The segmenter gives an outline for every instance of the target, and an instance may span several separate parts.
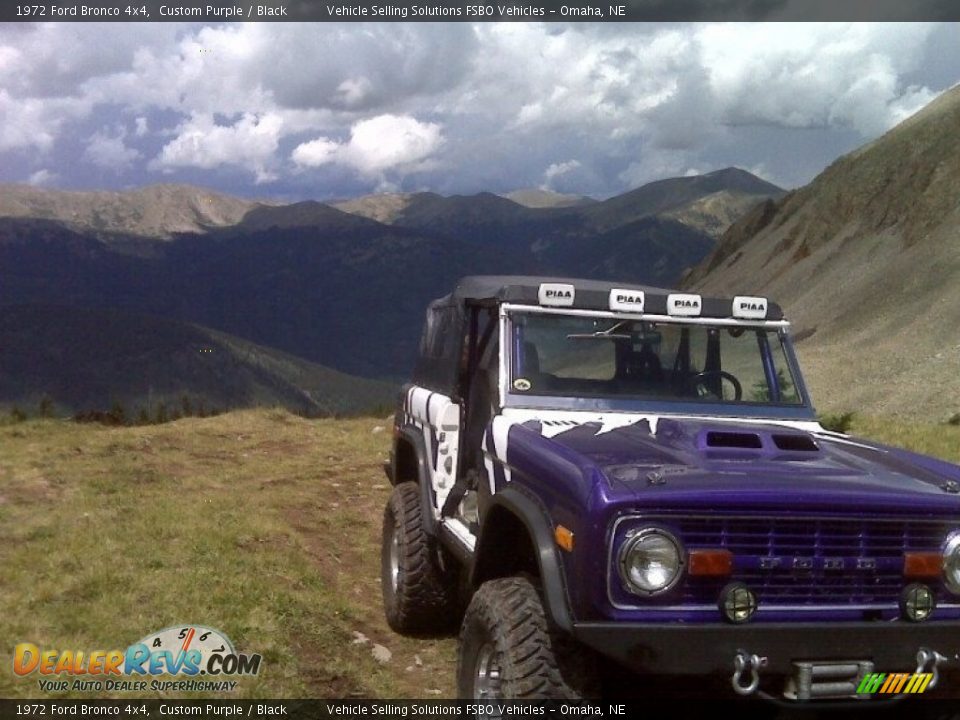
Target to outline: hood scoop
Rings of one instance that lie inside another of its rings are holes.
[[[775,446],[781,450],[796,452],[819,452],[819,447],[811,436],[806,434],[772,434],[771,437]]]
[[[699,434],[697,446],[710,459],[753,459],[764,457],[769,459],[798,460],[811,459],[820,453],[820,449],[813,437],[805,433],[750,431],[704,430]]]
[[[759,434],[747,432],[706,431],[706,447],[711,448],[721,448],[762,449],[763,445]]]

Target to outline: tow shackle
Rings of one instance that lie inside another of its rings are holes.
[[[759,670],[767,665],[768,659],[742,650],[737,652],[734,659],[734,670],[731,680],[731,685],[736,693],[743,696],[747,696],[756,692],[760,684]]]

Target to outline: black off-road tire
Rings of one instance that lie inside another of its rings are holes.
[[[524,575],[487,581],[477,590],[467,608],[461,628],[458,649],[457,683],[458,695],[462,698],[483,700],[506,699],[565,699],[570,700],[599,697],[601,688],[595,655],[588,649],[554,627],[546,614],[541,596],[533,581]],[[499,683],[485,694],[478,691],[477,670],[492,649],[495,665],[499,665]]]
[[[395,486],[384,512],[381,557],[381,582],[386,619],[391,628],[399,633],[413,635],[435,635],[448,634],[454,631],[460,618],[457,575],[453,566],[443,570],[437,561],[438,549],[435,541],[424,531],[419,486],[413,482],[404,482]],[[397,577],[394,584],[392,552],[396,552]],[[397,543],[396,548],[391,548],[395,538]]]

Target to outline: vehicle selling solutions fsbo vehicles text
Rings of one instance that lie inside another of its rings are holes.
[[[434,17],[458,18],[463,17],[485,18],[502,17],[546,17],[546,10],[541,7],[509,4],[483,5],[468,5],[461,7],[449,7],[425,5],[400,6],[392,5],[376,5],[328,4],[325,11],[329,17],[387,18]]]
[[[340,5],[326,5],[327,16],[341,18],[397,18],[420,17],[434,17],[457,18],[464,16],[464,9],[460,7],[451,7],[416,5],[409,6],[379,5],[366,6],[362,5],[344,4]]]

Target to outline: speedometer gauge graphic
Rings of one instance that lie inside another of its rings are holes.
[[[152,652],[169,651],[173,656],[184,655],[190,651],[200,651],[200,661],[196,663],[199,667],[206,667],[211,656],[215,654],[226,655],[234,655],[235,651],[232,642],[222,633],[216,629],[200,625],[182,625],[168,627],[144,637],[138,642],[144,645]]]

